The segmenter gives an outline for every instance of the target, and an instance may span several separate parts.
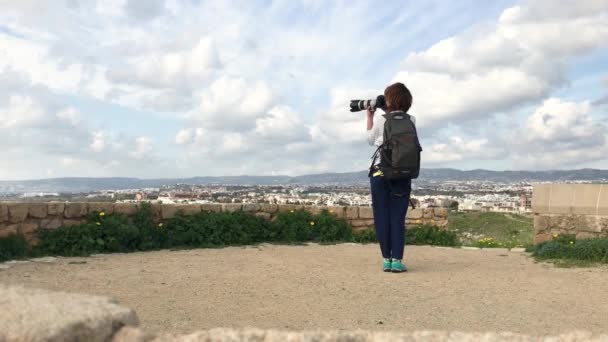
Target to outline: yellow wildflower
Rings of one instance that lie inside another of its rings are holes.
[[[332,208],[330,211],[329,209],[329,213],[332,213],[333,215],[334,211]]]
[[[100,222],[96,222],[96,226],[97,224],[98,226],[102,224]]]
[[[291,214],[292,213],[296,212],[294,210],[290,210]]]
[[[574,244],[574,241],[571,241],[568,243],[573,244]]]
[[[105,216],[105,212],[100,212],[99,215],[100,216],[102,217]]]
[[[163,227],[163,223],[159,223],[158,227],[161,228]]]
[[[553,237],[556,238],[560,235],[558,234],[553,234]]]
[[[313,222],[312,220],[310,223],[311,226],[314,226],[315,224],[314,220]]]

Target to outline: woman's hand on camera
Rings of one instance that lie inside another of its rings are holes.
[[[373,116],[375,112],[375,108],[374,110],[371,106],[367,108],[367,116],[369,117],[373,117]]]

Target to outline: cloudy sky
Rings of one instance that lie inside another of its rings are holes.
[[[402,81],[412,90],[415,102],[410,114],[416,115],[423,146],[423,167],[483,168],[496,170],[535,169],[608,168],[608,0],[492,0],[414,0],[370,1],[281,0],[277,1],[127,0],[0,0],[0,180],[77,176],[175,177],[254,174],[260,175],[358,171],[367,168],[372,150],[366,143],[364,112],[350,113],[347,106],[351,98],[367,98],[378,95],[391,82]]]

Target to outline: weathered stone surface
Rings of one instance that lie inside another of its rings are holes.
[[[0,225],[0,238],[6,237],[10,235],[18,234],[18,232],[20,224],[13,224],[9,225]]]
[[[272,216],[272,214],[264,212],[257,212],[256,214],[255,212],[255,216],[270,220]]]
[[[374,220],[372,219],[356,219],[358,220],[354,220],[350,221],[351,224],[353,228],[366,227],[373,227],[374,225]]]
[[[428,209],[423,209],[423,217],[426,218],[433,218],[433,209],[431,208],[426,208]]]
[[[327,208],[330,213],[335,215],[340,218],[344,218],[345,216],[345,207],[337,206],[330,206],[332,207],[327,207]]]
[[[47,205],[48,211],[48,215],[64,215],[65,205],[64,203],[56,202],[49,202]]]
[[[517,253],[523,253],[527,250],[524,248],[519,247],[515,248],[511,248],[510,251],[510,252]]]
[[[345,217],[350,220],[359,218],[359,207],[348,206],[350,207],[345,207]]]
[[[114,301],[107,298],[23,288],[0,285],[0,341],[109,341],[122,326],[137,326],[139,322],[134,310],[117,305]]]
[[[424,211],[423,209],[417,208],[418,209],[409,210],[407,214],[407,218],[414,219],[422,219],[424,215]]]
[[[174,217],[178,210],[178,207],[174,205],[162,205],[161,210],[161,216],[163,220],[170,219]]]
[[[33,233],[38,230],[39,226],[39,223],[35,221],[29,221],[27,222],[21,223],[19,226],[19,233],[24,235],[28,235]]]
[[[152,219],[153,221],[157,223],[161,221],[162,219],[162,206],[164,206],[160,203],[152,203],[150,204],[150,208]]]
[[[117,333],[112,338],[111,342],[147,342],[153,340],[154,336],[143,331],[142,329],[134,327],[124,327]]]
[[[110,202],[91,202],[88,204],[89,208],[89,212],[91,213],[95,212],[102,213],[102,212],[106,214],[107,215],[113,214],[114,212],[114,203]]]
[[[88,213],[88,207],[87,203],[66,203],[65,206],[64,217],[67,218],[80,218],[85,217]]]
[[[433,213],[435,217],[439,217],[444,218],[448,216],[448,209],[444,208],[434,208],[433,211]]]
[[[34,218],[45,218],[47,215],[48,211],[48,207],[46,203],[32,203],[30,204],[29,205],[28,216]]]
[[[297,205],[286,204],[284,205],[279,205],[278,207],[278,211],[281,212],[285,212],[294,211],[298,209]]]
[[[308,206],[304,209],[309,212],[313,215],[318,215],[322,213],[324,209],[326,209],[325,207],[315,206]]]
[[[184,215],[188,216],[190,215],[194,215],[198,214],[202,212],[200,204],[185,204],[181,205],[177,205],[177,209],[178,211],[182,211]]]
[[[257,341],[261,342],[298,341],[333,342],[337,341],[350,342],[358,341],[363,342],[407,342],[472,342],[476,341],[497,342],[550,342],[561,341],[576,342],[589,341],[600,342],[608,339],[608,335],[595,335],[589,332],[576,332],[554,336],[532,336],[506,332],[495,333],[491,332],[478,333],[466,332],[421,331],[407,332],[365,331],[364,330],[348,331],[308,331],[298,332],[252,329],[235,330],[231,329],[218,328],[206,331],[202,331],[187,335],[161,335],[151,341],[158,342],[203,342],[212,341],[235,342],[250,342]]]
[[[6,204],[0,203],[0,223],[4,222],[9,221],[9,216],[8,205]]]
[[[462,247],[461,248],[461,249],[466,250],[481,250],[481,248],[468,246],[464,246]]]
[[[211,212],[221,212],[221,204],[203,204],[201,205],[201,209],[202,211]]]
[[[551,233],[541,233],[539,234],[535,234],[533,238],[533,243],[535,244],[539,244],[543,242],[550,241],[554,238],[553,237]]]
[[[40,228],[43,229],[55,229],[61,227],[63,223],[63,217],[61,216],[50,216],[40,221]]]
[[[278,205],[276,204],[262,204],[261,207],[261,211],[268,213],[276,213],[278,210]]]
[[[24,222],[24,221],[27,217],[29,210],[29,204],[27,203],[9,203],[8,207],[10,222],[15,223],[19,223]]]
[[[117,203],[115,204],[114,205],[114,214],[123,214],[129,216],[134,215],[137,211],[137,204],[135,203]]]
[[[248,204],[243,204],[242,209],[245,212],[256,212],[260,210],[260,205],[258,204],[246,203]]]
[[[62,226],[66,227],[70,227],[86,223],[86,219],[64,219],[63,222]]]
[[[373,208],[371,207],[360,207],[359,210],[359,218],[364,219],[371,219],[374,217],[373,214]]]
[[[234,203],[229,203],[227,204],[222,204],[222,212],[235,212],[242,211],[242,204]]]
[[[585,232],[577,232],[576,235],[576,239],[578,240],[595,238],[599,237],[599,234],[595,233]]]

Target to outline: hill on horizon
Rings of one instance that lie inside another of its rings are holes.
[[[70,177],[32,180],[10,181],[0,181],[0,193],[45,192],[80,192],[144,188],[157,188],[163,185],[178,184],[207,185],[213,184],[236,185],[277,185],[286,184],[319,185],[323,184],[340,185],[364,184],[368,182],[367,171],[358,171],[342,173],[326,173],[296,176],[238,176],[175,178],[155,179],[143,179],[131,177]],[[608,170],[587,169],[571,170],[531,171],[496,171],[479,169],[466,171],[447,168],[422,169],[420,175],[416,182],[421,183],[455,181],[484,181],[505,183],[522,182],[554,182],[579,180],[584,181],[608,182]]]

